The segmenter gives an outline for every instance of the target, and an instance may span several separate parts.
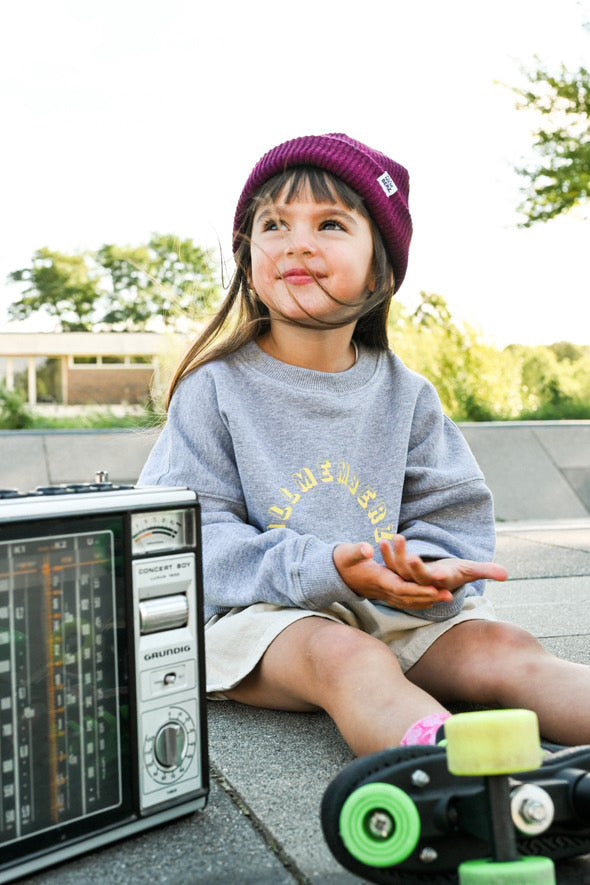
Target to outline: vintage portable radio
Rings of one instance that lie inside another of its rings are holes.
[[[194,492],[177,488],[138,488],[101,483],[44,487],[30,493],[0,492],[0,882],[7,882],[41,868],[204,807],[208,793],[199,504]]]

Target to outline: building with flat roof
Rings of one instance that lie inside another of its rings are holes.
[[[81,332],[58,333],[0,332],[0,381],[7,389],[19,392],[30,405],[131,405],[144,403],[148,399],[152,386],[159,383],[159,357],[171,347],[170,336],[147,332],[128,333],[106,332],[95,333]]]

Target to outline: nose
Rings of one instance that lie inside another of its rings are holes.
[[[312,254],[316,251],[317,247],[313,230],[308,225],[302,224],[297,224],[292,226],[287,235],[285,247],[287,254],[297,254],[308,255]]]

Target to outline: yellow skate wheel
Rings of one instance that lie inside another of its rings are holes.
[[[465,862],[459,866],[459,881],[460,885],[515,885],[555,885],[556,880],[553,861],[549,858],[537,857],[524,857],[516,861],[498,863],[490,860],[482,860]]]
[[[541,766],[543,755],[540,743],[538,719],[533,711],[514,709],[462,713],[451,717],[445,723],[445,734],[447,741],[447,762],[450,772],[457,775],[477,776],[502,775],[533,770]]]

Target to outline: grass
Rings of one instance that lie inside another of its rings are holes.
[[[153,429],[159,427],[163,422],[163,418],[151,411],[145,411],[136,415],[127,415],[119,416],[108,410],[97,410],[96,412],[80,415],[50,417],[32,412],[17,426],[12,422],[3,422],[0,417],[0,430],[61,430],[65,429],[76,430],[144,429]]]

